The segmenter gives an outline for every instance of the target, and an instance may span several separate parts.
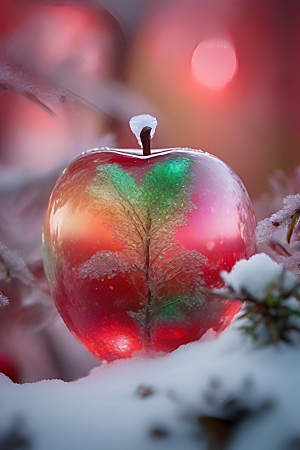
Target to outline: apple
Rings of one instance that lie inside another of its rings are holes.
[[[73,161],[58,179],[50,198],[43,229],[43,251],[45,271],[56,306],[69,329],[80,342],[99,359],[110,360],[129,357],[138,352],[169,352],[181,345],[199,339],[210,327],[218,333],[227,327],[241,307],[241,302],[210,297],[209,289],[221,287],[220,270],[229,271],[238,260],[252,256],[256,251],[255,236],[256,220],[248,194],[241,180],[224,162],[209,154],[198,150],[182,149],[150,150],[150,140],[154,127],[142,126],[140,137],[144,154],[136,150],[96,149],[83,154]]]

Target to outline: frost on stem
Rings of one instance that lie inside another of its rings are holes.
[[[278,264],[266,255],[262,253],[253,256],[248,261],[244,260],[238,261],[230,273],[223,271],[220,274],[227,287],[224,289],[212,291],[215,295],[243,301],[244,305],[240,319],[244,319],[244,323],[240,328],[245,332],[251,335],[255,341],[256,340],[263,344],[276,343],[279,341],[293,342],[295,333],[300,335],[300,296],[299,292],[300,284],[300,280],[296,277],[283,266]]]
[[[131,130],[135,135],[137,139],[140,146],[143,147],[142,141],[141,140],[141,136],[140,136],[143,129],[147,127],[151,128],[150,134],[150,138],[152,139],[154,135],[157,125],[157,119],[154,117],[148,114],[145,114],[141,115],[135,116],[130,119],[129,123]]]

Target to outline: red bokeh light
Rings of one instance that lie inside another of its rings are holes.
[[[232,79],[237,69],[237,61],[234,49],[231,44],[226,41],[215,39],[201,41],[193,52],[191,64],[192,66],[192,71],[196,79],[202,84],[212,89],[220,89],[226,86]]]

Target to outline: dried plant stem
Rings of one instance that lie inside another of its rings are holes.
[[[295,225],[300,213],[300,211],[297,211],[292,218],[292,220],[287,233],[287,242],[290,243],[293,232]]]

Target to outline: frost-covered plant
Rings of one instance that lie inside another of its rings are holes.
[[[0,242],[0,280],[3,281],[9,282],[14,279],[17,279],[23,283],[27,285],[32,283],[34,279],[33,275],[30,272],[26,264],[18,254],[14,251],[9,250],[4,244]]]
[[[274,260],[282,264],[296,276],[300,276],[300,222],[299,218],[300,214],[300,194],[286,196],[283,200],[284,207],[276,213],[272,214],[270,218],[267,218],[259,222],[257,228],[257,240],[258,244],[268,244],[268,251]]]
[[[265,241],[272,238],[277,231],[282,230],[287,230],[287,242],[290,244],[293,233],[298,237],[299,227],[300,201],[300,195],[298,194],[296,195],[290,195],[284,198],[283,201],[284,207],[276,213],[265,219],[259,222],[257,229],[257,239],[258,243]]]
[[[18,280],[22,283],[26,285],[30,285],[33,281],[33,277],[24,261],[20,257],[17,253],[9,250],[4,244],[0,242],[0,281],[1,285],[5,287],[5,285],[11,284],[14,280]],[[8,305],[9,301],[7,297],[0,292],[0,307]]]
[[[275,171],[269,179],[270,191],[261,195],[259,199],[254,204],[256,214],[258,218],[263,219],[258,223],[257,232],[257,240],[260,250],[266,252],[276,261],[282,264],[296,276],[300,276],[300,229],[299,222],[300,200],[300,165],[287,174],[280,170]],[[281,207],[283,201],[283,208]]]
[[[11,300],[13,306],[20,310],[39,304],[45,309],[49,309],[50,305],[50,297],[48,285],[45,280],[42,262],[38,261],[29,265],[24,261],[16,251],[9,250],[6,245],[0,242],[0,289],[4,293],[0,292],[0,308],[8,305]]]
[[[263,345],[283,341],[290,343],[294,342],[294,333],[300,333],[300,296],[299,292],[300,280],[296,277],[282,265],[278,264],[265,254],[261,253],[253,256],[249,261],[244,260],[238,261],[230,273],[222,270],[220,274],[227,287],[213,293],[244,302],[242,313],[238,319],[244,319],[241,328],[246,333],[251,335],[253,339]]]

